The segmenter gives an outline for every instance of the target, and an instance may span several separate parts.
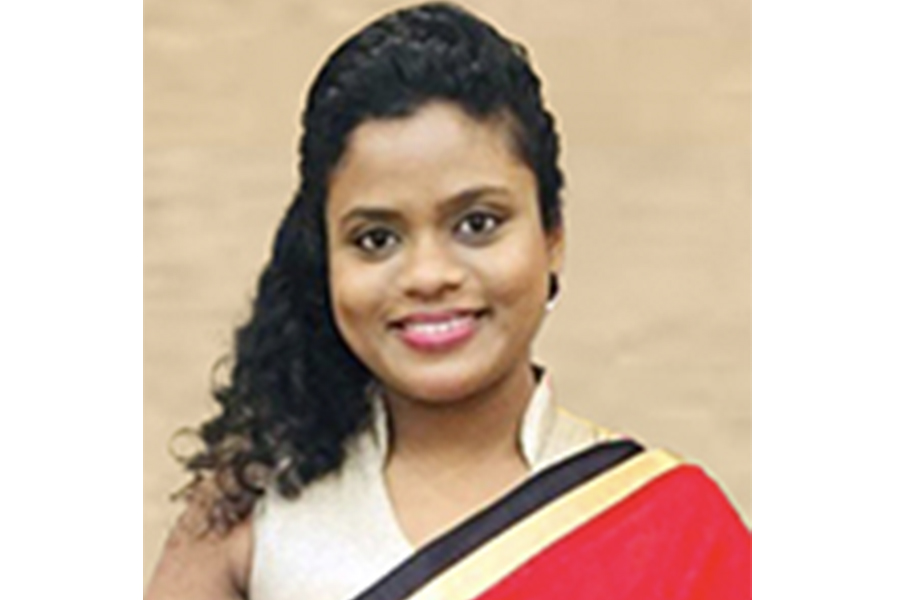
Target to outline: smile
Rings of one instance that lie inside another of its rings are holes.
[[[395,330],[402,341],[414,349],[428,351],[443,351],[459,345],[473,336],[477,331],[480,314],[472,312],[452,314],[433,315],[415,315],[403,320],[395,326]]]

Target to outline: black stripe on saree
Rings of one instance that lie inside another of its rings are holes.
[[[539,473],[485,509],[425,546],[353,600],[400,600],[407,597],[480,546],[489,541],[509,527],[580,485],[643,451],[643,447],[630,440],[618,440],[593,446]]]

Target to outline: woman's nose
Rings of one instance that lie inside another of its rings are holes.
[[[399,283],[405,294],[413,297],[426,299],[438,297],[450,290],[458,288],[464,280],[465,270],[448,243],[441,240],[436,236],[423,236],[407,246],[407,250],[402,271],[399,277]]]

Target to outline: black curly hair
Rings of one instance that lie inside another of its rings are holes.
[[[271,486],[280,494],[292,498],[314,479],[341,467],[346,441],[367,426],[372,416],[366,389],[373,376],[341,339],[330,306],[324,213],[329,178],[342,156],[349,136],[362,121],[408,116],[430,100],[452,101],[475,120],[503,119],[519,157],[533,170],[537,184],[542,224],[546,231],[556,230],[562,222],[560,194],[564,179],[558,164],[559,144],[553,118],[543,105],[540,80],[531,67],[524,47],[503,37],[496,29],[457,5],[430,3],[390,12],[353,35],[330,56],[313,83],[306,102],[300,148],[300,186],[277,232],[271,257],[261,274],[250,320],[237,331],[229,382],[213,390],[222,412],[200,427],[204,448],[186,461],[195,479],[185,490],[188,496],[212,481],[214,493],[207,509],[209,526],[226,530],[243,520],[251,511],[257,498]]]

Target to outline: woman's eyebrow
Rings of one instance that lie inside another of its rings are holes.
[[[438,212],[441,219],[457,213],[480,201],[486,196],[509,196],[509,190],[501,186],[485,185],[465,189],[441,201],[438,206]],[[339,223],[343,227],[356,220],[383,222],[403,222],[402,212],[395,209],[376,205],[368,206],[364,205],[355,207],[341,217]]]
[[[507,188],[500,186],[484,185],[466,189],[457,193],[440,203],[438,210],[442,217],[460,212],[488,196],[494,197],[499,196],[509,196],[510,192]]]
[[[356,220],[368,221],[393,222],[402,220],[400,212],[393,209],[374,206],[358,206],[349,211],[340,218],[340,225],[343,227]]]

